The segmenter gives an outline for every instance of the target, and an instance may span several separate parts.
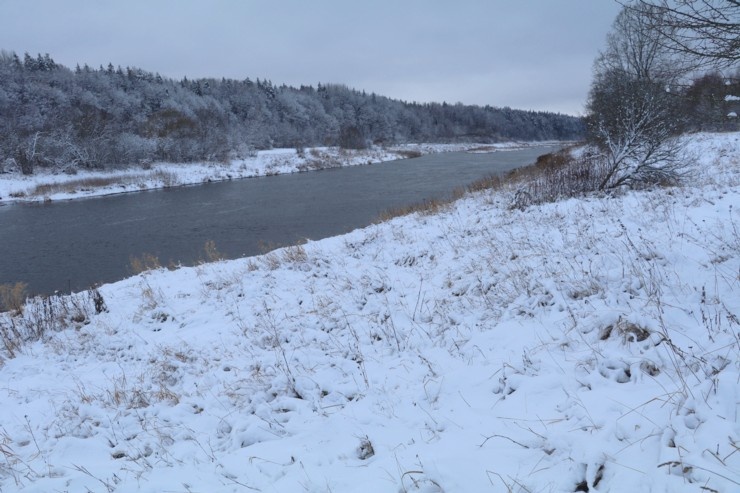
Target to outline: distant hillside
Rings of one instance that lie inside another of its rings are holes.
[[[277,86],[266,80],[197,79],[177,81],[135,68],[78,66],[73,70],[56,63],[48,54],[21,58],[15,53],[1,52],[0,57],[0,171],[15,168],[31,174],[36,166],[67,168],[94,168],[152,160],[180,162],[199,160],[223,160],[248,153],[253,149],[333,145],[349,148],[362,148],[369,145],[414,142],[436,142],[575,139],[582,135],[583,127],[580,118],[559,114],[443,103],[423,104],[404,102],[338,85],[300,86]]]

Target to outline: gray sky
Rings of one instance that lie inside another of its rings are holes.
[[[133,66],[174,78],[189,77],[263,78],[290,85],[336,83],[408,101],[476,104],[581,114],[590,81],[592,63],[620,6],[611,0],[274,0],[0,0],[0,48],[19,53],[49,53],[56,61],[72,68],[77,64]]]

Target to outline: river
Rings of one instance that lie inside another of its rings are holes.
[[[41,204],[13,204],[0,207],[0,284],[24,281],[32,294],[78,291],[97,283],[111,282],[131,275],[130,257],[145,254],[156,255],[164,266],[170,262],[192,264],[204,257],[203,247],[207,241],[213,241],[220,252],[231,258],[262,253],[266,245],[289,245],[305,237],[314,240],[344,233],[371,223],[382,211],[448,195],[455,189],[488,175],[505,172],[534,162],[538,156],[554,149],[542,146],[520,150],[478,154],[457,152],[430,155],[405,160],[303,173],[265,177],[103,197]]]

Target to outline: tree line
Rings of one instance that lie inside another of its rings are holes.
[[[505,140],[570,140],[582,137],[584,129],[582,119],[563,114],[443,103],[420,104],[400,101],[335,84],[294,87],[274,84],[268,80],[190,79],[175,80],[136,68],[78,66],[73,70],[55,62],[48,54],[35,56],[2,51],[0,55],[0,171],[17,169],[29,175],[38,167],[51,167],[62,170],[109,167],[158,160],[174,162],[209,160],[223,161],[248,155],[255,150],[275,147],[338,146],[349,148],[412,142],[493,142]]]
[[[598,189],[626,186],[676,182],[681,178],[686,164],[678,137],[687,130],[738,131],[738,114],[740,110],[740,2],[732,0],[626,0],[608,35],[606,47],[599,55],[594,64],[594,74],[587,105],[587,133],[589,141],[600,151],[595,162],[601,173]]]

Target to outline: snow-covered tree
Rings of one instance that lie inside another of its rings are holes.
[[[333,84],[296,88],[276,85],[268,80],[186,79],[174,81],[134,67],[115,68],[112,63],[94,70],[87,65],[70,70],[54,62],[50,56],[25,54],[22,60],[15,53],[1,52],[0,57],[0,163],[11,162],[29,172],[36,167],[101,167],[135,163],[143,159],[187,161],[226,158],[242,149],[346,144],[357,145],[415,141],[573,139],[582,135],[582,120],[570,116],[477,106],[407,103]]]
[[[674,102],[662,83],[642,80],[623,70],[614,69],[596,75],[592,85],[587,106],[589,113],[587,125],[590,139],[602,152],[601,164],[603,175],[598,188],[603,189],[626,185],[670,182],[680,178],[683,165],[678,141],[676,137],[680,130],[680,119]]]
[[[587,124],[589,140],[601,150],[602,157],[599,162],[603,176],[599,185],[600,189],[625,185],[674,181],[679,177],[682,166],[676,136],[681,131],[680,97],[672,91],[674,84],[686,71],[680,60],[665,48],[654,31],[648,14],[659,17],[655,7],[645,6],[643,10],[624,7],[616,19],[607,37],[607,47],[597,58],[594,65],[594,76],[587,104]]]

